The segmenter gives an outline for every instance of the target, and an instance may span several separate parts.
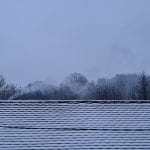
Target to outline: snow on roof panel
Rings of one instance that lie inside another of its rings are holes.
[[[0,150],[39,150],[58,149],[82,149],[115,149],[113,150],[120,149],[150,149],[150,103],[136,104],[115,104],[83,103],[31,103],[25,102],[19,103],[6,103],[3,101],[0,105]]]

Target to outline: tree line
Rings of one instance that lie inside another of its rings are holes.
[[[0,76],[0,99],[7,100],[7,99],[24,100],[30,100],[28,99],[37,100],[77,100],[75,99],[84,100],[146,100],[150,99],[150,76],[144,72],[140,74],[117,74],[115,77],[111,78],[100,78],[96,81],[88,81],[88,79],[83,75],[79,73],[75,73],[71,74],[58,86],[52,86],[43,82],[36,82],[28,84],[29,85],[24,88],[19,88],[16,86],[7,83],[5,78],[1,75]]]

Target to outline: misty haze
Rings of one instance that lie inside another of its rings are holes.
[[[0,150],[84,150],[99,149],[109,150],[124,149],[129,150],[134,149],[139,150],[145,149],[150,150],[150,0],[0,0]]]

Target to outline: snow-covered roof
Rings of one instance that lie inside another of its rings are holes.
[[[67,149],[82,149],[80,150],[87,149],[85,150],[92,149],[129,149],[127,150],[136,149],[150,149],[150,103],[115,103],[117,104],[109,103],[99,103],[95,102],[93,103],[87,102],[67,103],[62,101],[57,103],[49,102],[43,103],[27,100],[29,101],[0,101],[0,150],[36,150],[40,149],[44,150]]]

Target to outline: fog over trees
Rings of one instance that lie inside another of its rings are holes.
[[[19,94],[21,91],[21,90],[22,89],[18,88],[12,84],[8,84],[5,79],[1,74],[0,77],[0,99],[5,100],[6,100],[12,97],[17,93]]]
[[[36,81],[27,85],[26,87],[22,88],[18,88],[18,87],[11,84],[8,84],[6,80],[3,76],[0,75],[0,99],[6,100],[9,99],[14,99],[16,100],[21,99],[26,100],[30,99],[37,100],[77,100],[75,99],[84,100],[146,100],[150,99],[150,76],[143,72],[143,73],[136,75],[138,74],[118,74],[114,77],[107,79],[109,78],[100,78],[96,80],[98,81],[90,81],[83,75],[79,73],[73,73],[66,77],[62,83],[58,86],[51,85],[47,83],[45,83],[41,81]]]

